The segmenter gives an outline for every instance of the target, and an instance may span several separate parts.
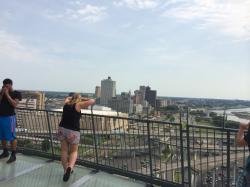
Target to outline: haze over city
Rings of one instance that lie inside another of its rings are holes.
[[[165,96],[234,99],[243,99],[250,100],[250,19],[250,2],[246,0],[224,0],[220,1],[210,0],[199,1],[195,0],[114,0],[108,1],[86,0],[79,1],[69,0],[63,0],[59,3],[46,0],[42,1],[8,1],[0,0],[0,62],[1,66],[0,73],[1,80],[7,77],[13,78],[16,89],[64,91],[94,92],[95,86],[100,84],[101,79],[111,76],[117,83],[117,93],[137,89],[139,85],[148,85],[157,90],[159,96]]]

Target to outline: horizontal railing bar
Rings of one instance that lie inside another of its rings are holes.
[[[219,127],[215,127],[200,125],[189,125],[190,128],[205,129],[213,130],[224,131],[226,134],[227,131],[236,132],[239,130],[237,129],[227,128]]]

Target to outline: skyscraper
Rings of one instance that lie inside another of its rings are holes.
[[[143,100],[145,100],[146,88],[146,86],[140,86],[140,90],[139,90],[142,94]]]
[[[100,104],[104,106],[108,106],[108,102],[111,98],[116,96],[116,82],[111,79],[111,77],[108,77],[108,79],[105,79],[101,81],[101,95]]]
[[[146,86],[145,99],[145,100],[149,102],[150,105],[155,108],[156,106],[156,100],[157,94],[156,90],[150,90],[152,89],[148,86],[147,88]]]
[[[101,87],[100,86],[96,86],[95,91],[95,96],[96,98],[100,98],[101,96]]]
[[[137,90],[133,93],[135,93],[134,98],[134,104],[143,104],[144,98],[144,93],[143,93],[139,90]]]

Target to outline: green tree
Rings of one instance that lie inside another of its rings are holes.
[[[211,117],[216,117],[217,115],[218,114],[214,112],[210,112],[209,115]]]
[[[175,120],[174,116],[171,116],[169,120],[170,122],[174,122]]]
[[[225,126],[228,128],[238,129],[240,124],[240,122],[239,122],[228,120],[227,122],[226,120]]]
[[[223,126],[223,122],[224,118],[223,116],[215,116],[213,117],[212,118],[213,124],[218,127],[222,127]]]
[[[202,117],[206,116],[206,113],[204,111],[200,110],[193,110],[195,111],[191,111],[190,114],[193,115],[197,116]]]
[[[161,109],[162,111],[173,112],[178,112],[179,111],[179,107],[176,105],[169,105],[165,107],[162,107]]]

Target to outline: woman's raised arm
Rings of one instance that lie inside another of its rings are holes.
[[[236,141],[237,141],[237,145],[239,146],[243,146],[247,145],[247,143],[244,138],[244,131],[247,130],[249,125],[247,124],[242,123],[241,122],[240,127],[238,131]]]
[[[79,112],[79,108],[81,111],[81,109],[85,109],[94,104],[95,104],[95,99],[88,99],[88,100],[77,103],[76,107],[78,110]]]

